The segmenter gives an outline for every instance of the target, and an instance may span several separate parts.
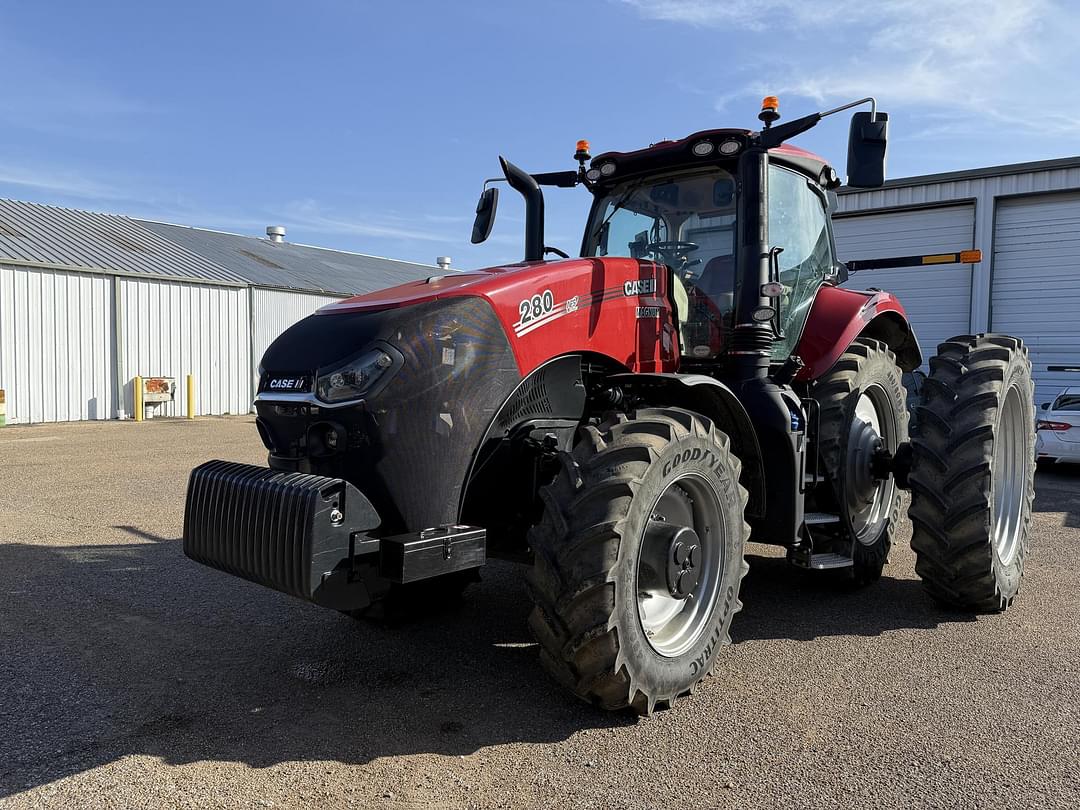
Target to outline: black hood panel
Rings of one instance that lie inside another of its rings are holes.
[[[272,464],[345,479],[356,486],[369,498],[384,521],[379,534],[414,531],[458,520],[462,488],[474,455],[497,410],[521,379],[505,332],[489,304],[481,298],[457,297],[402,308],[309,316],[282,334],[266,351],[262,363],[265,373],[315,373],[363,350],[373,341],[384,341],[400,351],[405,362],[371,400],[337,408],[274,403],[271,394],[261,394],[257,407],[265,439],[271,446]],[[331,453],[318,440],[331,427],[343,438]]]

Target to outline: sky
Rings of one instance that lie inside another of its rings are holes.
[[[268,224],[286,225],[289,241],[429,263],[446,254],[460,270],[516,260],[522,256],[523,205],[505,186],[492,238],[480,247],[469,244],[473,212],[484,179],[498,175],[498,154],[533,172],[573,169],[574,141],[588,137],[595,152],[634,149],[717,126],[756,128],[761,96],[776,93],[786,120],[872,94],[890,116],[889,177],[1080,155],[1080,2],[1069,0],[515,0],[348,2],[341,0],[201,2],[0,1],[0,196],[262,236]],[[590,194],[579,188],[547,191],[547,244],[577,253]],[[841,113],[795,141],[844,168],[848,119]]]

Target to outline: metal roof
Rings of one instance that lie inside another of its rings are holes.
[[[145,220],[134,220],[142,227],[241,276],[253,285],[344,294],[365,293],[445,272],[437,266],[395,260],[286,242],[274,242],[264,239]]]
[[[900,178],[886,181],[880,188],[893,188],[934,184],[1033,172],[1058,170],[1080,167],[1080,156],[1062,158],[1003,165]],[[877,190],[844,186],[836,190],[840,194],[852,194]]]
[[[123,216],[97,213],[20,201],[0,199],[0,259],[18,263],[152,276],[207,280],[235,284],[247,283],[244,278],[209,259],[185,249]]]
[[[444,272],[440,267],[241,235],[28,202],[0,199],[0,262],[42,267],[246,286],[259,286],[347,295],[368,292]]]

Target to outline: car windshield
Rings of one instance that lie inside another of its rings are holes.
[[[1066,393],[1059,396],[1054,403],[1052,409],[1056,411],[1075,411],[1080,412],[1080,393]]]
[[[716,167],[706,170],[629,181],[616,187],[596,204],[586,234],[583,256],[619,256],[656,261],[670,266],[677,281],[675,292],[683,353],[700,358],[715,357],[722,350],[726,333],[731,325],[735,285],[735,181],[730,173]]]

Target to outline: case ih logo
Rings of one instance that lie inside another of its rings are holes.
[[[308,378],[305,376],[283,376],[279,377],[267,377],[262,390],[286,392],[307,391],[309,387]]]
[[[643,279],[633,280],[625,282],[624,287],[624,296],[630,296],[652,294],[656,292],[656,278],[645,278]]]

